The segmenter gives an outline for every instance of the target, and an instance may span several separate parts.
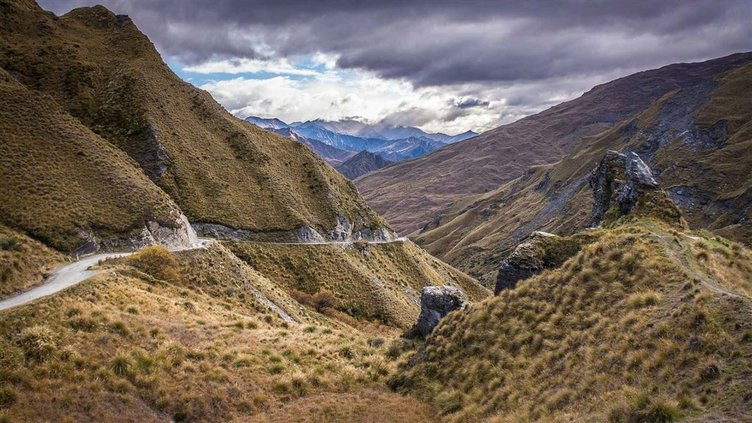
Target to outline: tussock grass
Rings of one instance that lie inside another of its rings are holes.
[[[366,318],[407,329],[416,322],[419,311],[420,288],[427,285],[453,285],[463,290],[471,300],[477,300],[485,297],[491,293],[471,278],[427,254],[417,246],[408,241],[382,244],[371,244],[366,252],[356,246],[324,245],[293,245],[238,242],[226,243],[229,249],[256,271],[266,276],[276,285],[282,287],[302,304],[333,315],[335,310],[355,318]]]
[[[0,296],[5,296],[29,288],[42,282],[54,267],[65,261],[64,257],[56,251],[49,248],[43,244],[5,226],[0,223]]]
[[[366,333],[302,306],[288,296],[282,306],[309,318],[307,324],[285,323],[251,298],[239,300],[236,293],[260,281],[261,289],[269,289],[241,262],[233,261],[225,248],[216,245],[210,249],[181,252],[173,257],[183,277],[174,281],[160,280],[144,271],[132,272],[129,258],[104,263],[111,270],[55,296],[3,313],[0,329],[0,415],[10,420],[57,421],[65,419],[109,421],[125,419],[156,421],[168,416],[177,421],[221,420],[285,421],[302,416],[317,416],[331,420],[361,419],[372,416],[403,416],[406,422],[431,421],[430,409],[419,401],[388,391],[383,384],[397,364],[384,356],[384,349],[369,342],[376,337],[383,341],[398,338],[398,329],[373,325]],[[200,276],[189,268],[199,264],[225,269]],[[159,259],[157,269],[161,270],[163,254],[150,248],[143,255]],[[222,282],[215,286],[207,279],[223,275]],[[275,299],[287,295],[278,288]],[[184,307],[187,298],[193,307]],[[136,307],[139,313],[127,312]],[[235,292],[225,290],[234,285]]]
[[[412,367],[408,367],[390,383],[401,392],[410,392],[431,403],[449,421],[473,421],[489,418],[500,421],[532,420],[671,421],[681,417],[712,415],[742,416],[752,413],[743,398],[749,390],[749,367],[744,358],[752,354],[752,346],[741,342],[748,328],[746,316],[752,309],[752,300],[745,292],[752,280],[752,273],[728,265],[727,255],[733,254],[733,247],[711,248],[728,241],[702,237],[697,240],[650,220],[634,220],[629,223],[603,231],[600,237],[559,267],[520,283],[517,288],[472,305],[467,312],[453,314],[441,322]],[[749,262],[749,251],[737,246],[742,263]],[[705,251],[708,256],[697,258],[693,251]]]

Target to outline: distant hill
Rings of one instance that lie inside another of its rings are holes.
[[[654,86],[672,88],[656,100],[646,105],[640,113],[632,115],[599,134],[585,138],[571,147],[572,151],[552,164],[533,166],[516,178],[488,192],[462,198],[435,214],[432,220],[416,233],[416,241],[430,252],[485,281],[494,280],[497,262],[523,237],[536,230],[567,234],[583,229],[590,224],[590,197],[587,177],[606,150],[634,151],[648,164],[693,228],[705,228],[732,239],[748,243],[752,242],[752,178],[752,101],[747,88],[752,86],[752,53],[745,53],[701,63],[676,65],[634,75],[596,88],[576,101],[582,101],[600,92],[612,92],[615,99],[624,94],[632,83],[638,91],[648,80]],[[357,181],[360,188],[372,177],[373,173]],[[375,173],[393,172],[391,167]]]
[[[399,161],[419,157],[427,153],[443,147],[448,144],[458,142],[472,137],[478,134],[472,131],[452,136],[441,133],[427,133],[418,128],[392,125],[382,123],[370,124],[355,120],[329,121],[320,119],[309,121],[288,124],[276,118],[262,118],[254,116],[248,116],[245,120],[262,128],[278,132],[282,130],[288,130],[302,138],[321,142],[343,151],[364,151],[375,152],[392,161]],[[331,155],[325,154],[320,156],[329,162]],[[316,152],[322,149],[313,148]]]
[[[392,163],[391,161],[385,159],[380,155],[366,151],[362,151],[334,168],[337,170],[349,179],[353,180],[367,173],[384,167]]]
[[[677,64],[638,73],[597,86],[578,98],[558,105],[540,113],[483,133],[467,141],[442,148],[425,156],[371,173],[357,182],[357,187],[373,207],[385,217],[401,233],[413,233],[434,220],[443,209],[453,204],[452,209],[458,209],[473,202],[469,195],[477,195],[481,198],[503,184],[521,176],[532,166],[550,164],[575,151],[585,152],[595,136],[628,123],[638,114],[656,112],[667,95],[696,86],[699,101],[711,94],[730,95],[717,90],[715,80],[730,70],[749,62],[751,54],[745,53],[700,63]],[[718,162],[726,153],[713,153],[714,159],[698,158],[695,165],[699,173],[705,166],[701,163],[711,160]],[[720,119],[735,117],[735,111],[727,110],[716,115]],[[624,127],[627,134],[641,126],[639,119],[634,125]],[[746,102],[737,99],[735,104],[746,106]],[[749,90],[740,88],[739,94]]]

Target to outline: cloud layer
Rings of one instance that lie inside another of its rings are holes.
[[[544,108],[559,97],[568,98],[610,78],[674,62],[706,59],[752,49],[752,2],[745,0],[709,0],[543,1],[399,1],[355,2],[344,0],[315,1],[167,0],[98,0],[118,13],[129,14],[165,55],[174,58],[194,71],[236,73],[267,67],[279,74],[300,74],[300,69],[289,69],[291,59],[303,57],[328,57],[330,69],[351,70],[376,78],[409,83],[410,96],[427,88],[442,86],[450,95],[438,119],[451,118],[453,114],[492,107],[496,113],[494,124],[508,120],[505,115],[515,116]],[[79,5],[91,5],[91,0],[44,0],[42,5],[59,13]]]

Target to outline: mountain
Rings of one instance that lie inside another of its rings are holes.
[[[431,256],[407,239],[396,239],[387,224],[365,204],[350,181],[319,159],[293,131],[281,136],[231,116],[206,93],[182,81],[170,71],[152,45],[127,16],[115,15],[102,6],[78,8],[61,17],[45,11],[31,0],[0,0],[0,294],[0,421],[212,421],[377,420],[432,421],[433,411],[419,400],[390,391],[384,382],[406,350],[400,336],[420,316],[419,294],[425,286],[448,285],[475,302],[491,294],[473,278]],[[99,250],[119,253],[88,256]]]
[[[442,148],[445,144],[435,140],[423,137],[408,137],[410,138],[392,140],[390,144],[376,150],[381,155],[388,160],[396,162],[397,161],[405,160],[420,157],[432,151]]]
[[[280,129],[289,128],[289,125],[282,121],[276,118],[271,118],[267,119],[254,116],[250,116],[244,119],[251,123],[264,129]]]
[[[370,138],[390,140],[395,140],[411,138],[425,138],[444,143],[449,143],[456,142],[478,135],[472,131],[452,136],[442,133],[428,133],[418,128],[408,126],[394,125],[383,122],[379,122],[374,124],[370,124],[357,120],[351,119],[347,119],[336,121],[329,121],[318,119],[311,121],[333,132],[365,138]]]
[[[271,131],[283,136],[294,139],[299,142],[308,146],[316,154],[330,165],[334,167],[354,156],[356,153],[351,151],[339,149],[323,142],[298,135],[291,127],[282,127],[284,128],[273,129],[269,128]]]
[[[588,138],[612,129],[629,119],[655,106],[665,96],[675,91],[704,82],[709,83],[726,72],[747,62],[751,54],[745,53],[700,63],[677,64],[635,74],[595,87],[578,98],[553,107],[545,111],[484,133],[467,141],[447,146],[422,157],[374,172],[358,180],[356,185],[372,207],[379,212],[401,233],[414,233],[436,218],[443,209],[453,203],[455,208],[472,203],[468,196],[488,193],[525,173],[532,166],[554,163],[579,146],[588,144]]]
[[[354,234],[387,227],[383,220],[366,206],[350,183],[299,143],[267,132],[231,116],[205,92],[181,80],[166,66],[152,44],[127,16],[117,16],[103,7],[75,9],[60,18],[47,13],[29,0],[4,1],[0,24],[0,67],[6,71],[6,84],[16,84],[17,98],[25,88],[39,105],[5,111],[5,125],[23,134],[29,129],[17,126],[19,122],[35,126],[33,135],[13,140],[30,154],[48,144],[40,159],[25,165],[23,161],[36,156],[19,152],[3,156],[4,190],[20,193],[33,189],[22,201],[5,202],[0,219],[42,237],[60,239],[54,246],[67,250],[95,239],[100,243],[109,243],[113,233],[134,232],[143,239],[159,228],[185,228],[179,210],[201,231],[205,224],[261,236],[294,237],[302,231],[334,236],[345,220]],[[40,182],[35,189],[23,179],[40,174],[62,188]],[[43,121],[48,113],[54,122],[51,128],[27,119],[27,115]],[[95,204],[112,204],[112,212]],[[59,136],[70,133],[75,142]],[[32,203],[33,198],[55,200]],[[46,154],[53,163],[42,161]],[[65,219],[52,218],[67,213]],[[27,167],[38,169],[31,174]]]
[[[362,151],[334,168],[337,170],[349,179],[353,180],[367,173],[384,167],[392,163],[392,162],[385,159],[380,155],[366,151]]]
[[[300,138],[321,142],[343,151],[364,151],[377,152],[389,160],[398,161],[415,158],[440,148],[447,144],[461,141],[478,135],[474,132],[470,131],[453,136],[440,133],[427,133],[415,127],[396,126],[383,123],[369,124],[358,120],[348,119],[337,121],[327,121],[322,119],[288,124],[276,118],[265,119],[253,116],[249,116],[246,120],[254,125],[277,132],[281,130],[293,132]],[[320,156],[331,163],[332,153]],[[314,151],[322,150],[317,147]]]
[[[625,78],[603,86],[601,90],[626,89],[625,81],[639,83],[650,75],[655,85],[678,84],[674,88],[640,112],[616,123],[614,127],[594,136],[586,137],[558,162],[530,167],[525,173],[491,191],[459,199],[435,215],[434,219],[416,234],[416,241],[430,252],[489,283],[495,278],[496,264],[523,237],[536,230],[567,234],[581,230],[590,224],[587,176],[606,150],[634,151],[652,168],[655,176],[683,212],[692,228],[705,228],[732,239],[749,243],[752,239],[752,187],[746,175],[752,172],[752,128],[752,106],[745,88],[752,84],[752,54],[745,53],[696,64],[675,65]],[[358,181],[359,186],[371,176],[367,176]]]
[[[470,130],[463,133],[452,136],[447,139],[442,141],[448,144],[450,144],[466,140],[467,139],[474,137],[478,135],[479,134],[475,132]]]
[[[566,238],[540,232],[519,246],[499,270],[517,278],[516,286],[502,287],[498,295],[447,315],[389,383],[399,392],[410,393],[435,406],[443,421],[609,421],[614,422],[749,421],[752,415],[748,358],[752,353],[752,328],[747,317],[752,311],[752,252],[742,245],[705,231],[690,231],[666,193],[657,187],[644,163],[630,155],[630,162],[641,164],[621,171],[604,164],[621,156],[610,151],[590,179],[589,195],[594,205],[592,216],[604,216],[603,224]],[[627,174],[647,169],[638,179]],[[624,212],[625,200],[635,208]],[[601,199],[612,205],[601,210]],[[540,265],[534,273],[520,274]]]

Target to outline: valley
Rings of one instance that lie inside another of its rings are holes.
[[[649,68],[646,45],[625,52],[609,46],[608,60],[571,70],[575,57],[525,60],[531,52],[502,51],[505,62],[486,73],[488,52],[475,50],[498,33],[542,32],[526,14],[537,7],[410,5],[363,4],[261,5],[206,4],[192,0],[165,9],[161,2],[89,4],[88,0],[51,4],[45,0],[0,0],[0,422],[495,422],[740,422],[752,420],[752,178],[752,53],[712,49],[712,31],[705,29],[706,43],[685,43],[699,60]],[[603,4],[609,26],[626,28],[649,18]],[[356,55],[354,33],[367,35],[379,62]],[[472,35],[477,23],[504,12],[482,35]],[[614,79],[577,93],[577,87],[605,74]],[[582,12],[565,29],[591,30]],[[690,13],[682,8],[662,30],[671,31]],[[562,5],[549,19],[565,19],[572,6]],[[420,56],[418,75],[410,77],[413,56]],[[609,29],[600,27],[588,38],[610,35]],[[684,5],[713,22],[715,15]],[[675,57],[661,51],[659,64]]]

